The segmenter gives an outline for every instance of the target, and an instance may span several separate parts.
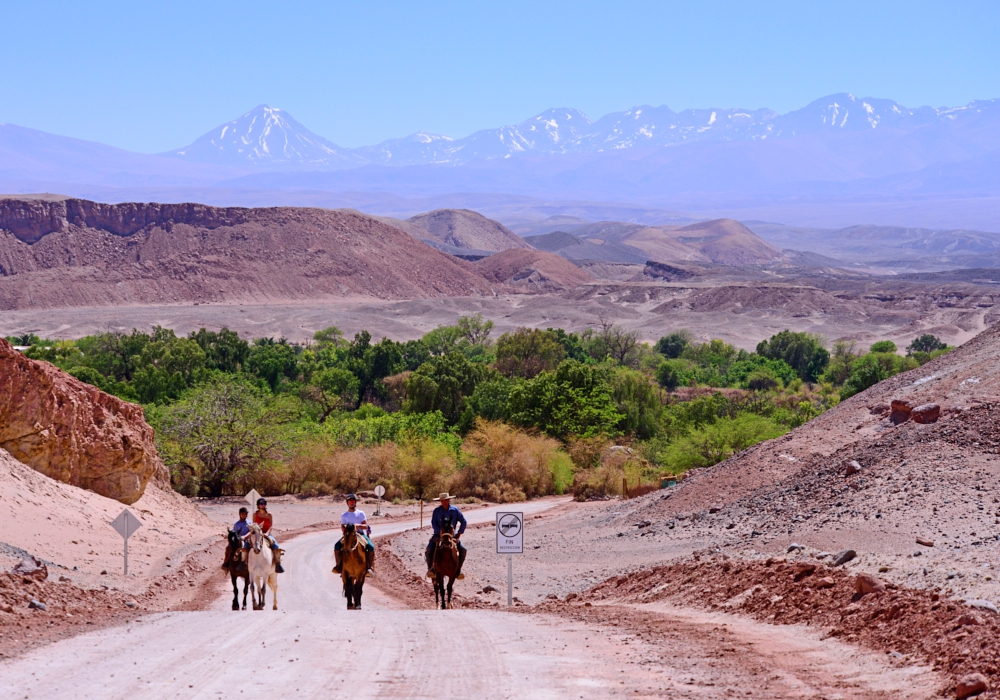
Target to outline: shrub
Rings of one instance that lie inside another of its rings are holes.
[[[571,435],[588,436],[599,434],[614,434],[617,426],[623,417],[619,412],[612,397],[606,370],[567,359],[553,372],[543,372],[533,379],[517,383],[512,387],[508,406],[510,423],[524,427],[537,429],[553,437],[564,438]]]
[[[794,368],[800,378],[809,382],[815,382],[826,367],[829,361],[829,353],[823,346],[822,339],[817,335],[801,332],[792,332],[786,329],[767,340],[759,343],[756,349],[757,354],[773,359],[781,359]]]
[[[396,454],[396,465],[399,471],[400,485],[407,496],[424,501],[443,489],[454,473],[456,465],[455,453],[446,446],[427,438],[415,438],[401,445]]]
[[[872,344],[869,349],[869,353],[897,353],[897,347],[894,342],[887,340],[879,341]]]
[[[721,418],[712,423],[695,429],[668,447],[662,459],[674,472],[679,473],[688,469],[711,466],[728,458],[733,454],[764,440],[775,438],[787,432],[784,427],[763,416],[747,413],[731,418]]]
[[[477,497],[497,502],[506,502],[553,493],[555,489],[554,462],[559,451],[559,443],[551,438],[534,436],[501,422],[492,422],[479,419],[463,444],[465,466],[456,474],[455,489],[460,495]]]
[[[655,343],[654,350],[669,359],[674,359],[678,358],[691,342],[693,337],[689,331],[683,330],[662,337]]]
[[[586,470],[595,468],[600,462],[601,455],[611,445],[611,441],[604,435],[597,435],[589,437],[573,437],[568,441],[567,448],[570,457],[577,470]]]
[[[689,385],[691,381],[694,377],[697,369],[693,363],[687,360],[679,359],[669,359],[661,362],[657,369],[656,373],[657,379],[660,385],[669,391],[674,391],[677,387]]]
[[[745,384],[746,388],[752,391],[772,391],[780,387],[782,384],[781,380],[776,376],[774,372],[767,368],[759,368],[748,375]]]
[[[913,340],[907,348],[907,354],[913,354],[917,352],[931,353],[937,350],[942,350],[948,347],[940,338],[931,334],[924,334]]]
[[[553,332],[536,329],[520,328],[503,335],[497,340],[495,367],[505,377],[518,377],[530,379],[543,371],[550,371],[556,368],[566,355],[566,351]]]

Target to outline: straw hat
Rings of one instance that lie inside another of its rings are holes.
[[[438,498],[432,499],[435,501],[450,500],[454,497],[447,492],[443,492],[441,493],[440,493]]]

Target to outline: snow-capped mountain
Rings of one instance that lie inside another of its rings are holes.
[[[260,105],[235,120],[213,129],[186,147],[163,154],[190,161],[228,165],[251,165],[266,168],[324,168],[363,165],[365,160],[310,131],[285,112],[267,105]]]

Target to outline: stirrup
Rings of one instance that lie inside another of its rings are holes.
[[[426,577],[432,579],[436,578],[436,573],[432,570],[428,570]]]
[[[375,574],[374,570],[369,568],[366,572],[366,578],[374,578]]]
[[[464,573],[458,573],[455,578],[457,580],[463,580],[465,577]]]

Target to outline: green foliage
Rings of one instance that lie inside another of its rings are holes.
[[[755,390],[761,390],[751,384],[751,379],[756,374],[759,382],[761,377],[770,377],[777,381],[776,383],[768,381],[767,390],[774,389],[789,384],[797,378],[797,371],[782,359],[774,359],[755,354],[743,353],[744,357],[733,362],[726,370],[726,380],[728,385]]]
[[[733,454],[761,441],[778,437],[786,432],[786,428],[763,416],[747,413],[731,418],[721,418],[713,422],[694,429],[668,447],[660,459],[676,474],[690,469],[710,466],[726,459]]]
[[[612,373],[610,381],[612,396],[618,411],[622,417],[616,427],[619,432],[644,440],[652,437],[657,433],[663,405],[660,398],[660,393],[648,377],[641,373],[623,368]]]
[[[480,313],[473,316],[464,316],[459,318],[456,326],[441,326],[429,332],[421,339],[421,343],[426,347],[430,355],[439,357],[458,352],[471,359],[485,359],[490,345],[489,337],[493,327],[493,322],[484,319]]]
[[[878,341],[872,344],[869,349],[869,353],[897,353],[897,347],[893,341],[884,340],[882,341]]]
[[[245,362],[250,349],[249,343],[239,338],[238,334],[224,327],[218,333],[209,331],[203,328],[188,335],[189,339],[195,341],[205,354],[205,360],[207,368],[228,373],[240,372]]]
[[[837,340],[834,344],[832,356],[822,379],[838,386],[844,384],[850,376],[855,362],[860,355],[856,348],[855,341]]]
[[[158,445],[165,460],[175,473],[189,470],[197,475],[203,496],[220,496],[238,484],[251,483],[258,472],[278,461],[286,452],[292,436],[289,426],[298,417],[293,406],[272,396],[252,382],[236,376],[222,375],[185,394],[183,398],[159,413],[156,422]]]
[[[907,348],[907,353],[911,355],[918,352],[927,353],[931,353],[935,351],[947,349],[948,346],[936,336],[929,334],[924,334],[913,340]]]
[[[672,391],[679,386],[686,386],[692,382],[697,373],[697,367],[692,361],[681,359],[669,359],[661,362],[656,371],[657,380],[661,386],[670,391]]]
[[[508,407],[508,418],[513,424],[528,428],[535,428],[551,436],[563,439],[572,435],[587,436],[617,433],[617,427],[624,417],[618,410],[608,382],[608,370],[566,360],[554,372],[543,372],[532,379],[517,383],[511,389]]]
[[[853,364],[851,374],[841,389],[840,396],[842,400],[861,392],[877,383],[897,374],[919,366],[917,361],[912,357],[904,357],[888,352],[872,352],[857,359]]]
[[[336,367],[319,370],[312,374],[309,383],[303,387],[300,393],[302,399],[314,405],[319,410],[318,421],[321,425],[333,411],[355,406],[358,400],[359,388],[359,382],[356,376],[348,370]]]
[[[825,369],[829,361],[829,353],[823,346],[822,339],[817,335],[801,332],[792,332],[786,329],[767,340],[759,343],[756,349],[757,354],[773,359],[779,359],[783,360],[792,367],[803,381],[815,382]]]
[[[511,377],[531,378],[543,371],[550,371],[556,368],[566,355],[566,351],[553,332],[536,329],[520,328],[503,335],[497,341],[494,367],[504,376]]]
[[[478,383],[471,396],[466,399],[466,405],[474,417],[479,417],[491,421],[506,420],[508,416],[508,408],[510,393],[515,382],[505,377],[501,376]],[[472,425],[467,425],[463,428],[468,429]]]
[[[381,444],[387,442],[395,442],[399,443],[417,439],[429,439],[447,445],[457,453],[461,440],[454,429],[448,425],[443,415],[439,411],[423,413],[387,413],[376,408],[366,405],[354,413],[335,416],[324,424],[325,431],[339,446],[349,448]]]
[[[692,335],[689,331],[684,330],[661,337],[653,348],[660,354],[669,359],[676,359],[680,357],[684,351],[691,343],[693,339]]]
[[[328,347],[339,348],[346,345],[342,332],[337,326],[330,326],[330,327],[317,331],[313,334],[313,339],[321,348]]]
[[[257,340],[250,348],[246,360],[246,367],[248,371],[266,382],[270,388],[272,392],[277,391],[279,384],[284,380],[293,379],[296,375],[297,361],[295,349],[283,338],[276,342],[269,338]]]
[[[464,355],[458,352],[453,352],[443,357],[436,357],[425,363],[410,375],[406,383],[406,399],[404,410],[411,413],[420,413],[440,411],[452,426],[458,422],[465,408],[465,397],[472,395],[477,385],[489,377],[491,370],[481,363],[470,362]]]

